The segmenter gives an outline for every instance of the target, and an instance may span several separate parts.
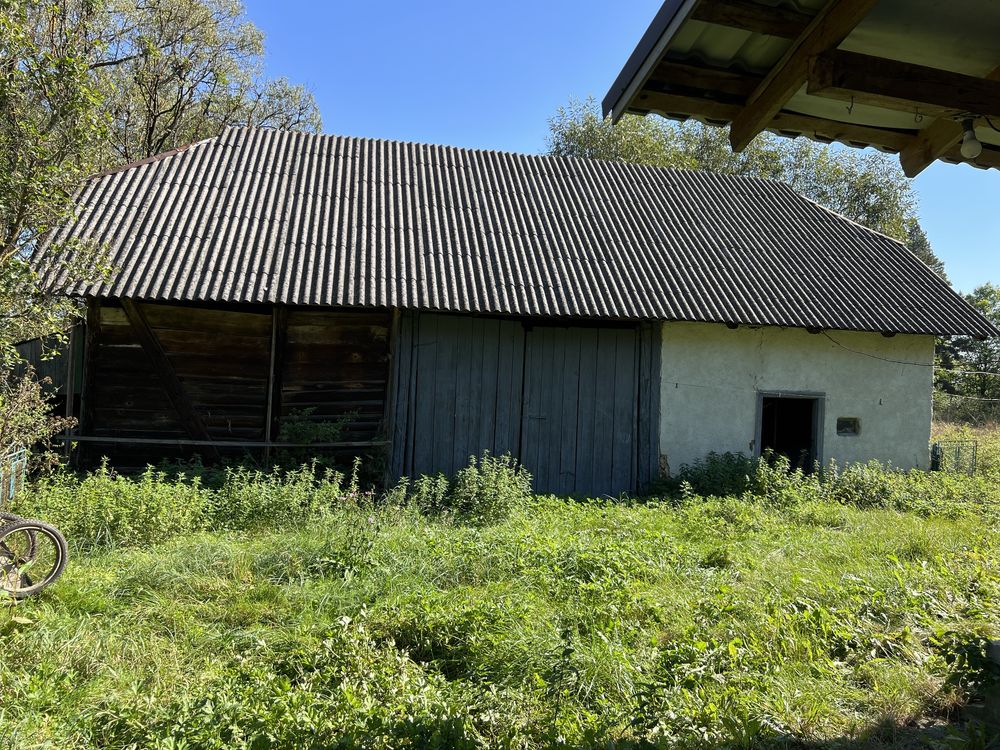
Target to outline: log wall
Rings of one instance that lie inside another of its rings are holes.
[[[283,420],[295,412],[315,422],[347,421],[339,441],[376,441],[382,433],[389,366],[389,334],[391,314],[387,311],[308,310],[267,306],[200,307],[163,304],[91,302],[81,432],[86,437],[192,440],[207,437],[213,441],[258,443],[278,439]],[[85,444],[87,455],[108,455],[116,464],[135,465],[188,453],[241,453],[244,449],[121,444]],[[259,456],[264,448],[253,448]]]

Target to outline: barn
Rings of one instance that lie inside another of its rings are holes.
[[[248,128],[232,128],[213,138],[92,178],[79,193],[77,217],[47,240],[85,239],[105,247],[115,268],[109,279],[74,284],[50,269],[47,280],[87,300],[87,323],[74,331],[61,388],[66,410],[80,419],[72,438],[83,455],[106,455],[126,466],[181,453],[267,455],[289,446],[377,456],[392,476],[453,471],[482,450],[516,455],[533,473],[537,491],[583,495],[630,493],[714,450],[757,454],[769,448],[808,462],[879,460],[903,467],[927,465],[935,335],[991,337],[1000,333],[902,245],[831,212],[772,181],[615,163]]]

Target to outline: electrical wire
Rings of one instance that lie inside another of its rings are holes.
[[[854,349],[836,340],[825,331],[820,331],[820,333],[833,343],[838,346],[852,353],[882,361],[889,363],[934,368],[935,363],[918,362],[899,360],[884,357],[859,350]],[[1000,372],[956,370],[945,368],[937,368],[944,372],[961,375],[972,375],[1000,377]]]

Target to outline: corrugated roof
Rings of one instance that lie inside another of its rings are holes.
[[[772,181],[593,160],[548,157],[251,128],[231,128],[222,135],[159,158],[93,178],[80,192],[78,218],[53,237],[91,238],[105,245],[117,270],[110,281],[76,286],[73,294],[166,301],[273,302],[301,305],[367,306],[530,315],[702,321],[916,333],[996,335],[996,330],[901,244],[832,213]]]

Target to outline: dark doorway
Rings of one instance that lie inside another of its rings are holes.
[[[762,453],[769,451],[788,458],[793,468],[800,468],[807,472],[812,471],[818,456],[817,430],[820,399],[812,397],[766,396],[762,396],[761,415],[760,448]]]

